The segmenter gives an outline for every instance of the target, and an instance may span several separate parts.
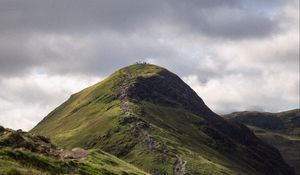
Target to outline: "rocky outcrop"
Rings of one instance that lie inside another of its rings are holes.
[[[180,156],[176,156],[176,161],[173,166],[173,175],[182,175],[186,174],[185,166],[187,162],[183,160]]]
[[[41,154],[45,156],[50,156],[57,159],[77,159],[84,160],[86,159],[88,155],[88,151],[81,148],[74,148],[71,150],[65,150],[61,148],[59,148],[53,144],[51,142],[49,138],[42,136],[28,133],[21,130],[17,130],[17,131],[10,129],[6,129],[1,126],[0,127],[0,148],[2,147],[6,147],[10,148],[15,149],[27,150],[32,152]]]

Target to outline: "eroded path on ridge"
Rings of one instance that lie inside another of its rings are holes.
[[[119,98],[121,102],[120,107],[122,111],[125,115],[125,117],[134,117],[135,115],[134,113],[131,108],[130,110],[129,103],[128,93],[129,85],[124,81],[129,80],[133,77],[132,76],[129,72],[124,72],[124,77],[119,86],[119,90],[120,94]],[[130,123],[130,126],[135,129],[138,129],[143,135],[144,141],[147,146],[148,150],[152,151],[153,149],[157,148],[161,145],[160,142],[155,139],[147,130],[149,126],[145,122],[141,121],[137,121]],[[185,164],[188,162],[183,160],[180,156],[176,155],[176,160],[174,164],[173,165],[173,175],[182,175],[186,174]]]
[[[119,97],[121,102],[120,106],[122,111],[123,111],[124,114],[129,116],[130,114],[130,112],[128,104],[129,102],[127,94],[128,90],[128,85],[126,85],[125,81],[126,79],[130,79],[131,77],[131,75],[129,73],[125,72],[124,75],[125,75],[123,80],[121,82],[119,88],[120,93],[120,97]]]
[[[132,77],[130,73],[126,72],[124,74],[124,78],[121,82],[119,87],[120,93],[120,100],[121,102],[120,107],[122,111],[125,115],[125,117],[134,117],[135,115],[133,111],[129,108],[129,99],[127,94],[128,94],[129,85],[125,83],[125,80],[131,79]],[[138,129],[143,134],[144,140],[146,144],[148,149],[151,150],[154,148],[159,146],[160,145],[158,141],[156,141],[153,137],[147,130],[148,126],[149,128],[148,124],[147,124],[141,120],[139,122],[138,120],[136,121],[131,123],[131,127],[135,128],[133,129]]]

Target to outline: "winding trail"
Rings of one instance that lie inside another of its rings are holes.
[[[122,111],[127,117],[134,116],[134,112],[129,108],[129,100],[128,95],[127,97],[129,86],[124,82],[127,80],[131,78],[132,77],[130,73],[126,72],[124,74],[124,78],[121,82],[120,87],[119,85],[120,96],[120,100],[121,102],[120,107]],[[152,150],[160,145],[160,143],[153,138],[153,136],[142,126],[145,126],[145,123],[141,121],[136,121],[132,123],[131,122],[131,127],[134,127],[135,129],[139,129],[143,135],[145,143],[146,143],[148,149],[151,150]]]
[[[119,86],[120,94],[120,99],[121,103],[120,105],[121,109],[126,116],[130,116],[131,112],[128,105],[129,102],[127,94],[129,86],[128,88],[126,85],[125,80],[131,77],[131,75],[129,73],[125,72],[125,76],[123,80],[121,81],[121,85]]]
[[[120,97],[119,97],[121,102],[120,107],[122,111],[125,115],[125,117],[130,117],[134,116],[134,112],[129,107],[129,99],[127,94],[128,94],[129,85],[124,82],[132,77],[130,73],[129,72],[125,72],[124,74],[124,78],[121,82],[119,86]],[[160,142],[154,139],[154,137],[143,127],[141,127],[145,124],[141,121],[136,121],[130,124],[130,126],[134,128],[140,130],[143,135],[145,144],[147,145],[148,150],[152,151],[156,148],[160,147]],[[173,175],[182,175],[186,174],[185,164],[188,162],[183,160],[180,156],[176,155],[176,160],[174,164],[173,165]]]

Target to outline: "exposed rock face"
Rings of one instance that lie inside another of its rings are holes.
[[[174,163],[173,168],[173,175],[182,175],[186,174],[185,166],[187,162],[182,159],[181,157],[177,156],[176,162]]]
[[[49,138],[43,136],[31,134],[20,130],[15,131],[10,129],[4,129],[4,128],[0,126],[0,137],[1,139],[0,144],[0,148],[2,147],[6,147],[15,149],[19,149],[26,150],[55,158],[60,159],[79,159],[83,160],[87,158],[88,154],[89,153],[85,150],[81,148],[75,148],[71,150],[65,150],[61,148],[56,147],[55,145],[51,143]]]
[[[65,151],[61,153],[61,157],[67,159],[78,159],[83,160],[87,159],[88,153],[88,151],[81,148],[74,148],[70,151]]]
[[[166,70],[162,70],[162,71],[155,75],[150,77],[138,77],[136,83],[128,91],[128,96],[133,99],[149,101],[158,104],[165,105],[173,107],[179,107],[185,109],[194,113],[198,115],[208,116],[212,116],[217,115],[208,108],[200,97],[186,84],[176,75]]]
[[[50,142],[49,138],[42,136],[38,135],[34,135],[24,132],[20,130],[15,131],[10,129],[2,129],[2,133],[0,130],[0,135],[1,139],[0,143],[0,147],[6,147],[17,148],[26,149],[30,151],[40,153],[46,155],[51,155],[55,157],[59,157],[60,151]]]

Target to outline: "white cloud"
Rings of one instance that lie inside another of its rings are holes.
[[[200,73],[191,74],[183,77],[184,80],[193,87],[209,106],[215,111],[221,113],[225,113],[242,110],[260,110],[276,112],[295,108],[299,108],[299,95],[300,97],[299,80],[299,2],[293,1],[293,3],[288,4],[279,10],[275,15],[277,18],[281,19],[281,31],[271,37],[259,39],[249,39],[237,41],[229,41],[213,44],[214,51],[214,55],[206,57],[200,61]],[[201,81],[203,75],[202,71],[216,72],[217,76],[210,76],[206,82]]]
[[[21,128],[25,130],[29,130],[34,126],[45,116],[69,97],[71,94],[76,92],[99,81],[101,78],[92,77],[84,76],[72,76],[68,75],[64,76],[51,76],[44,74],[33,73],[21,78],[16,77],[12,78],[8,78],[0,79],[0,83],[2,90],[0,93],[0,125],[16,129]]]
[[[223,114],[235,111],[250,110],[267,111],[276,112],[293,108],[299,108],[299,76],[292,73],[276,72],[266,72],[260,77],[247,77],[247,75],[240,74],[230,75],[216,79],[211,79],[206,83],[202,83],[198,81],[198,75],[190,75],[182,78],[183,80],[189,84],[202,98],[208,106],[212,108],[215,112]]]

